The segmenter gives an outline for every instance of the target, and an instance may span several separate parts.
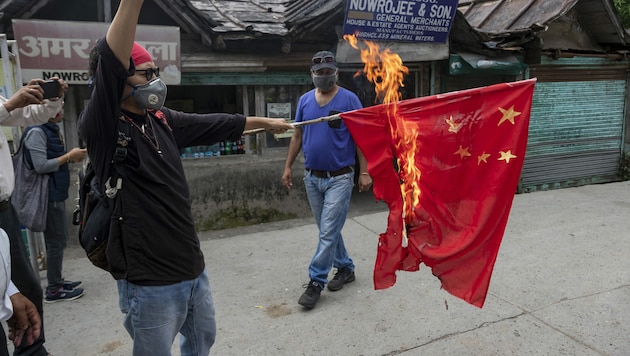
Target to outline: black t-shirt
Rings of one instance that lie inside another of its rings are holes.
[[[122,189],[118,192],[119,208],[114,215],[107,252],[112,274],[116,279],[126,279],[134,283],[152,285],[162,285],[197,278],[204,268],[204,259],[196,232],[191,210],[189,192],[180,156],[180,149],[189,146],[208,145],[228,139],[235,140],[241,136],[245,125],[245,116],[237,114],[190,114],[164,108],[158,112],[149,112],[145,115],[135,115],[120,109],[123,90],[128,76],[134,73],[135,69],[131,60],[128,68],[124,67],[114,55],[104,39],[97,44],[100,56],[91,99],[78,119],[79,136],[86,142],[89,157],[101,182],[105,182],[111,174],[112,164],[117,141],[123,142],[128,150],[121,171],[123,176]],[[120,115],[125,116],[135,124],[119,125]]]

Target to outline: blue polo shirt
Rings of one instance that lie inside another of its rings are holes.
[[[340,128],[332,128],[325,122],[302,126],[302,148],[305,159],[305,167],[309,169],[335,171],[347,166],[353,166],[355,163],[356,145],[342,119]],[[350,111],[362,108],[362,104],[356,94],[344,88],[340,87],[337,93],[329,103],[320,107],[315,98],[315,88],[300,97],[296,113],[296,122],[308,121],[331,115],[335,113]]]

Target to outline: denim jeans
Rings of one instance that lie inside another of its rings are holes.
[[[304,182],[309,203],[319,230],[319,242],[315,253],[309,267],[309,278],[324,286],[328,281],[328,275],[332,267],[354,269],[354,265],[346,250],[341,233],[348,212],[354,181],[354,172],[327,178],[317,178],[305,170]]]
[[[65,202],[61,201],[59,202],[49,202],[48,205],[46,228],[44,235],[46,246],[47,278],[49,288],[53,288],[62,287],[64,280],[62,273],[62,267],[64,251],[66,247],[68,238],[68,232],[67,228]]]
[[[157,356],[166,355],[171,356],[171,348],[176,336],[180,333],[180,348],[182,356],[208,355],[211,347],[214,342],[216,333],[215,312],[207,273],[205,269],[200,276],[195,279],[164,286],[144,286],[131,283],[125,280],[118,280],[119,303],[121,311],[125,314],[124,325],[133,340],[133,356],[148,355]]]

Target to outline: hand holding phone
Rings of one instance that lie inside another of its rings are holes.
[[[42,98],[47,99],[59,97],[59,95],[60,85],[58,80],[47,80],[42,83],[41,81],[39,84],[43,90],[44,93]]]

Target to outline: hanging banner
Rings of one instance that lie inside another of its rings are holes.
[[[354,35],[359,39],[379,41],[404,42],[446,43],[451,26],[454,20],[457,9],[458,0],[417,0],[413,1],[397,0],[348,0],[347,5],[343,30],[343,34]]]
[[[35,78],[48,79],[52,77],[58,77],[71,84],[87,84],[89,80],[88,67],[89,54],[98,39],[105,37],[109,23],[52,21],[40,20],[25,20],[13,19],[14,36],[18,45],[23,82]],[[152,56],[155,63],[160,69],[160,76],[166,84],[180,84],[181,80],[180,50],[181,46],[180,41],[179,28],[170,26],[138,25],[136,32],[136,41],[145,47]]]

